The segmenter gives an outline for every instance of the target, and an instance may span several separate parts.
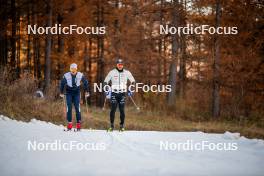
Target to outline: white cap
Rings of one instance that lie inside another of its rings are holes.
[[[70,66],[70,69],[77,69],[77,64],[76,63],[72,63]]]

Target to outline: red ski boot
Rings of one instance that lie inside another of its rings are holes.
[[[68,122],[67,129],[69,132],[72,128],[72,122]]]
[[[76,130],[79,131],[81,130],[81,123],[76,123]]]

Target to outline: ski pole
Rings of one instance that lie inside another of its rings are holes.
[[[66,116],[66,104],[65,95],[61,98],[63,98],[63,102],[64,112],[64,117],[65,115],[64,119]]]
[[[89,113],[88,111],[88,108],[87,97],[85,97],[85,101],[86,107],[87,117]]]
[[[105,110],[105,106],[107,98],[105,96],[104,104],[102,110],[104,111]]]
[[[141,110],[140,109],[136,104],[131,96],[129,96],[131,100],[135,106],[137,110]]]

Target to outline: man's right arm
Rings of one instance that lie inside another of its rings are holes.
[[[104,85],[105,83],[107,85],[111,79],[112,75],[111,74],[111,70],[107,75],[104,81]]]
[[[65,77],[64,75],[62,81],[61,79],[60,88],[60,93],[63,94],[63,91],[65,86],[67,82],[66,78]]]
[[[111,72],[111,70],[106,77],[104,81],[103,86],[106,96],[111,96],[111,89],[110,91],[109,86],[107,86],[109,83],[112,77]]]

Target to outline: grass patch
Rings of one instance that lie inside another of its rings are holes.
[[[231,121],[218,121],[210,120],[197,122],[186,120],[180,118],[167,116],[162,116],[158,113],[146,111],[144,112],[139,112],[133,107],[126,107],[126,129],[129,130],[159,131],[191,131],[189,132],[197,131],[201,131],[211,133],[223,133],[226,131],[234,132],[238,132],[242,135],[251,138],[260,138],[264,139],[264,130],[256,125],[241,124]],[[109,125],[109,108],[103,111],[99,108],[93,107],[89,109],[89,114],[83,113],[83,120],[85,123],[84,128],[102,129],[106,129]],[[115,125],[118,130],[119,124],[119,112],[117,110],[116,116]],[[83,108],[83,112],[85,111],[84,107]]]

